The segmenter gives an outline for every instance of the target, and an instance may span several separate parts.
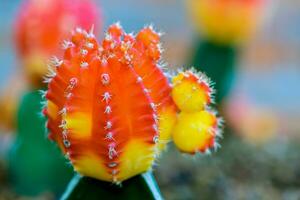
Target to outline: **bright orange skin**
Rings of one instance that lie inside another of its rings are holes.
[[[46,97],[48,101],[44,113],[48,118],[47,126],[50,131],[49,137],[57,142],[64,153],[66,153],[74,167],[77,171],[86,176],[90,176],[104,181],[119,182],[150,169],[158,152],[159,124],[158,116],[161,110],[171,108],[176,116],[176,108],[170,96],[171,89],[165,76],[157,64],[160,54],[158,46],[159,40],[159,35],[149,28],[144,29],[135,37],[124,33],[120,26],[112,24],[101,46],[92,35],[82,31],[75,31],[71,39],[72,44],[65,52],[64,58],[56,68],[55,74],[50,78]],[[68,142],[64,144],[64,140]]]

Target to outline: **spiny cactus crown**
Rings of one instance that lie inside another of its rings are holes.
[[[211,92],[210,85],[203,80],[198,79],[193,72],[185,72],[189,74],[180,74],[174,79],[172,88],[159,63],[161,57],[160,36],[150,27],[146,27],[135,35],[125,33],[118,23],[110,26],[101,44],[98,43],[92,31],[87,32],[79,28],[73,31],[71,39],[64,42],[65,55],[63,59],[53,58],[50,67],[51,71],[46,81],[48,85],[48,90],[45,94],[47,101],[43,112],[48,118],[47,127],[50,132],[49,137],[58,143],[62,150],[70,160],[76,171],[84,175],[111,182],[119,182],[151,169],[155,159],[164,148],[173,135],[176,146],[183,152],[192,153],[196,151],[204,151],[214,146],[216,134],[215,130],[217,119],[214,113],[204,111],[211,100]],[[180,109],[183,114],[187,111],[187,117],[176,116]],[[190,116],[190,111],[196,112],[195,121]],[[187,133],[175,131],[174,126],[181,130],[187,129]],[[191,123],[196,123],[197,129],[191,128]],[[192,140],[197,141],[187,145],[181,145]],[[192,98],[186,98],[187,94]]]

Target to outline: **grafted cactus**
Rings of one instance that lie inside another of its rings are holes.
[[[149,28],[145,28],[135,37],[124,33],[119,25],[111,25],[101,46],[92,34],[79,30],[75,31],[70,41],[63,60],[54,59],[53,64],[56,68],[49,82],[49,89],[46,95],[48,102],[45,112],[48,118],[48,127],[51,132],[49,137],[57,141],[67,155],[77,171],[86,176],[96,177],[101,180],[117,182],[124,180],[150,169],[157,153],[170,138],[171,131],[176,119],[176,108],[170,96],[171,89],[167,80],[157,63],[160,57],[159,42],[159,36]]]
[[[179,111],[185,112],[204,111],[210,102],[211,87],[199,79],[180,88],[181,83],[187,83],[180,77],[186,77],[186,73],[180,73],[174,80],[174,89],[159,64],[161,55],[159,34],[150,27],[146,27],[135,35],[125,33],[119,24],[111,25],[100,45],[91,31],[87,32],[81,29],[76,29],[67,44],[63,59],[53,58],[50,69],[50,73],[46,80],[48,84],[48,90],[45,94],[47,101],[43,111],[48,119],[47,126],[50,131],[49,138],[56,141],[77,172],[84,176],[91,177],[103,181],[119,183],[134,176],[151,170],[154,162],[174,133],[174,138],[181,138],[175,144],[184,152],[193,153],[197,151],[204,152],[215,145],[216,133],[205,130],[215,126],[217,118],[213,113],[203,114],[194,121],[193,117],[185,120],[184,125],[180,125],[181,113],[177,124],[177,115]],[[204,138],[200,129],[186,131],[184,137],[179,136],[178,132],[174,131],[174,125],[180,129],[193,127],[195,123],[205,126],[204,132],[209,134],[209,139]],[[181,147],[190,143],[192,139],[204,145],[189,147],[194,149],[190,152]],[[193,72],[189,71],[190,78],[198,78]],[[189,95],[195,100],[185,99]],[[193,136],[200,133],[200,137]],[[182,99],[187,103],[181,103]],[[211,116],[211,120],[206,115]]]

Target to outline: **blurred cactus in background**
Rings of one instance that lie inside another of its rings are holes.
[[[81,27],[87,29],[94,25],[97,33],[101,23],[99,12],[96,5],[90,0],[29,0],[24,2],[17,17],[15,25],[15,36],[17,51],[19,56],[22,60],[22,64],[24,68],[24,71],[33,85],[37,87],[41,86],[42,78],[45,74],[47,72],[46,61],[51,56],[55,54],[61,54],[62,50],[58,46],[62,41],[62,39],[68,36],[71,30],[75,27]]]
[[[191,12],[196,28],[197,28],[203,33],[205,37],[217,43],[228,44],[238,43],[242,42],[250,37],[256,30],[262,19],[263,5],[266,0],[188,0],[188,7]]]
[[[9,155],[9,164],[10,176],[13,187],[18,194],[34,196],[45,192],[49,192],[59,196],[73,174],[71,167],[66,166],[64,158],[60,154],[57,149],[46,140],[45,119],[40,115],[42,97],[39,90],[45,87],[45,83],[43,83],[43,77],[47,71],[47,61],[51,55],[56,54],[61,55],[62,49],[58,48],[63,38],[70,34],[70,30],[78,26],[86,28],[95,27],[96,32],[99,30],[101,23],[98,9],[94,2],[89,0],[29,0],[24,2],[16,19],[15,28],[15,41],[22,69],[29,83],[28,90],[24,95],[19,106],[17,117],[16,139]]]
[[[64,198],[69,199],[97,199],[102,198],[125,199],[161,199],[155,181],[149,173],[155,161],[172,137],[177,147],[183,152],[189,153],[204,152],[217,146],[216,139],[217,135],[218,119],[215,112],[206,111],[211,100],[211,94],[212,90],[206,78],[201,74],[196,74],[192,71],[182,72],[173,78],[173,85],[170,84],[159,63],[161,58],[161,48],[159,34],[154,31],[152,27],[146,27],[135,35],[125,33],[118,23],[110,26],[101,44],[98,43],[92,31],[87,32],[81,29],[76,29],[73,33],[71,39],[66,41],[66,46],[63,59],[54,58],[47,77],[48,89],[44,94],[47,100],[43,112],[48,118],[47,126],[50,132],[49,137],[57,143],[76,171],[83,175],[83,178],[75,178],[76,184],[72,183]],[[124,184],[124,187],[104,183],[100,181]],[[99,185],[102,189],[95,190],[95,185]],[[177,114],[180,110],[182,112],[177,121]],[[146,172],[143,176],[133,177]]]
[[[187,7],[189,11],[196,29],[202,33],[201,39],[196,42],[194,56],[192,59],[192,65],[197,66],[197,69],[202,71],[212,78],[216,83],[215,87],[217,91],[216,102],[220,102],[224,100],[229,93],[232,86],[235,74],[236,64],[238,57],[240,44],[242,43],[251,37],[258,27],[262,20],[266,0],[187,0]]]
[[[19,73],[13,76],[12,76],[8,83],[9,87],[3,89],[5,90],[1,91],[0,92],[0,106],[1,110],[0,119],[0,131],[6,132],[7,133],[11,133],[14,129],[15,131],[16,123],[16,115],[20,98],[23,91],[27,89],[26,86],[26,82],[24,77]],[[14,81],[17,80],[19,81]]]

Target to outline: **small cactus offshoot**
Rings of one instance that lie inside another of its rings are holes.
[[[47,101],[43,112],[48,118],[47,127],[50,131],[49,138],[56,141],[77,172],[83,175],[105,181],[118,183],[136,175],[150,170],[155,160],[173,136],[176,145],[182,152],[193,153],[198,151],[204,152],[216,145],[216,132],[218,120],[215,113],[206,110],[208,105],[211,101],[211,86],[192,72],[183,72],[173,78],[173,87],[159,64],[161,59],[160,36],[150,27],[145,27],[135,35],[125,33],[119,24],[114,24],[109,27],[104,39],[101,43],[97,41],[93,33],[80,29],[73,31],[62,59],[56,58],[52,60],[51,69],[46,81],[48,85],[48,90],[45,94]],[[189,143],[194,140],[193,144]]]
[[[197,152],[209,153],[211,148],[217,149],[219,145],[217,142],[218,137],[221,136],[220,130],[221,124],[221,119],[217,117],[215,111],[212,111],[208,106],[212,101],[212,95],[213,91],[209,79],[205,75],[196,73],[191,71],[182,72],[173,78],[173,86],[172,95],[174,100],[180,111],[177,121],[173,131],[173,141],[180,151],[187,153],[193,154]]]

